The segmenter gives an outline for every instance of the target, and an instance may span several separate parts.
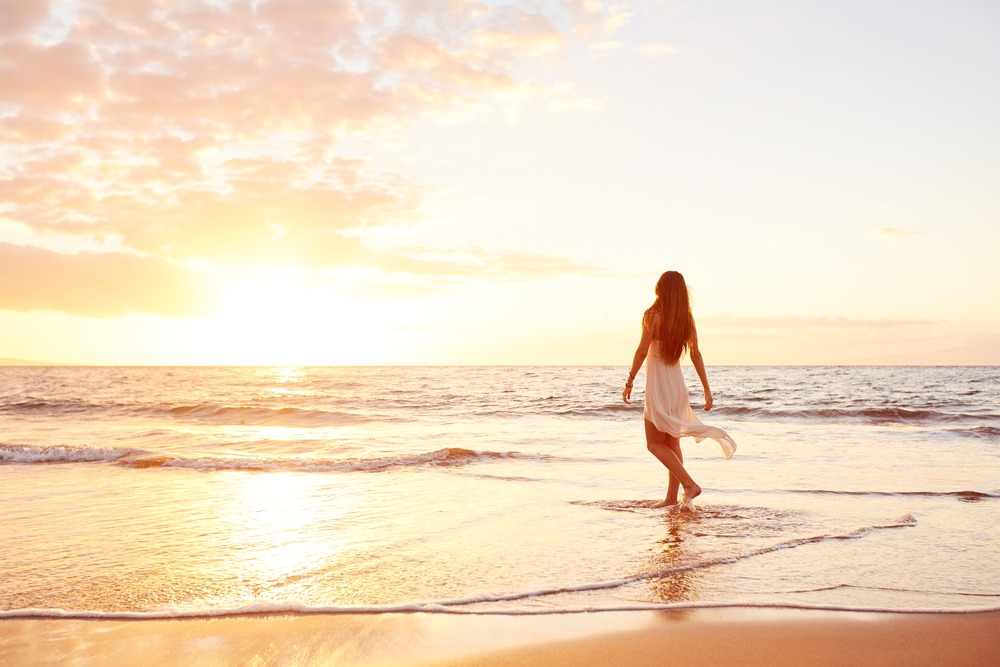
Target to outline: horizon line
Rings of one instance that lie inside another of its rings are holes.
[[[197,363],[166,364],[158,363],[119,363],[115,364],[50,362],[19,359],[0,359],[0,368],[33,367],[64,368],[398,368],[402,367],[425,368],[609,368],[628,364],[590,363],[555,363],[551,364],[523,363],[384,363],[358,364],[219,364]],[[707,367],[724,368],[728,367],[791,368],[811,367],[816,368],[873,368],[886,367],[909,368],[1000,368],[1000,364],[990,363],[929,364],[899,363],[746,363],[742,364],[706,364]]]

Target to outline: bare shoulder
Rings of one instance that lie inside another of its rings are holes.
[[[659,331],[661,322],[661,318],[660,313],[651,310],[647,310],[644,315],[643,320],[643,324],[646,329],[655,336],[655,333]]]

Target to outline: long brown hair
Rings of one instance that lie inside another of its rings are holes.
[[[655,290],[656,299],[650,308],[645,312],[643,322],[650,330],[659,347],[659,356],[668,363],[676,363],[689,348],[693,334],[693,321],[688,290],[683,275],[675,271],[666,271],[658,280]],[[652,329],[655,315],[659,315],[659,325],[656,330]]]

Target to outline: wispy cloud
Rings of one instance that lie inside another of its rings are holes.
[[[589,51],[592,56],[603,56],[608,55],[623,48],[624,47],[624,43],[620,41],[603,41],[589,45]]]
[[[718,314],[699,318],[699,323],[704,322],[705,326],[723,329],[780,329],[784,330],[805,329],[890,329],[902,327],[925,327],[935,324],[928,320],[883,319],[818,316],[791,316],[751,317],[728,314]]]
[[[676,47],[663,43],[652,43],[639,46],[633,49],[634,52],[651,58],[657,58],[665,56],[677,55],[679,51]]]
[[[606,106],[605,102],[600,99],[583,94],[573,82],[563,82],[551,87],[548,93],[549,100],[548,105],[548,110],[557,112],[568,111],[580,111],[595,112],[603,110]]]
[[[880,238],[884,238],[894,240],[900,240],[924,235],[922,231],[891,227],[881,227],[875,231],[875,235]]]
[[[604,34],[611,34],[620,30],[626,26],[634,15],[633,12],[628,11],[628,5],[623,3],[621,4],[611,5],[608,9],[609,15],[603,25]]]
[[[514,281],[557,275],[608,276],[607,270],[601,267],[560,258],[531,253],[493,251],[481,248],[468,248],[444,250],[411,247],[398,249],[391,255],[385,255],[386,261],[394,263],[393,269],[438,277],[484,277]]]

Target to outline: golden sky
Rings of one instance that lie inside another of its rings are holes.
[[[687,276],[706,360],[710,364],[1000,364],[1000,123],[1000,5],[990,2],[660,2],[412,0],[88,1],[3,0],[0,27],[0,357],[69,363],[122,364],[628,364],[659,273],[676,268]]]

